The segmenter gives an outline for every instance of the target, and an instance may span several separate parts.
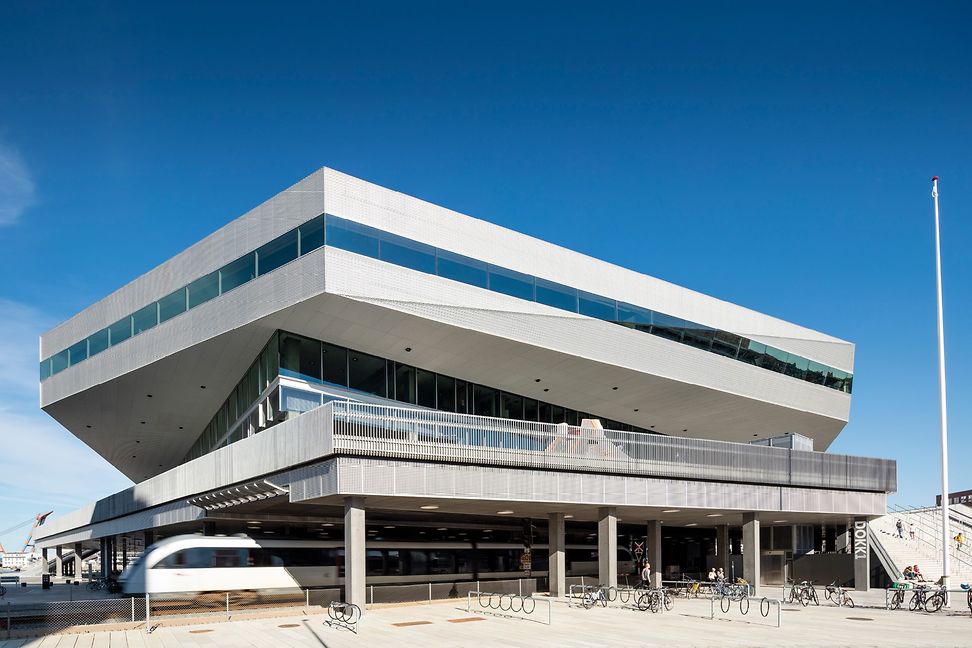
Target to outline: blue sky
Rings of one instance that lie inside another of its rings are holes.
[[[127,485],[126,479],[36,408],[37,336],[322,165],[857,343],[852,420],[831,450],[897,458],[901,504],[931,502],[938,485],[938,431],[931,175],[941,175],[953,489],[972,488],[964,463],[969,454],[972,318],[969,209],[972,204],[972,48],[967,40],[972,8],[964,3],[598,3],[369,3],[365,6],[225,3],[62,3],[10,1],[0,7],[0,265],[0,439],[0,530],[50,507],[62,513]],[[15,546],[21,531],[0,539]]]

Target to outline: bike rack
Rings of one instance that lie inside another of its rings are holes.
[[[472,601],[475,594],[477,604],[482,613],[511,618],[530,620],[523,616],[516,616],[516,614],[531,615],[535,612],[537,602],[545,603],[547,607],[547,625],[552,625],[552,608],[551,601],[546,598],[535,598],[530,595],[524,596],[515,594],[474,591],[469,591],[467,595],[467,612],[472,612]],[[488,596],[487,606],[482,603],[482,596]],[[495,600],[496,606],[492,605]],[[507,602],[505,606],[503,601]]]
[[[641,610],[637,606],[637,596],[642,593],[661,592],[670,588],[663,587],[659,588],[635,588],[623,586],[613,588],[616,593],[615,598],[610,598],[610,588],[604,587],[608,590],[607,599],[608,606],[618,602],[621,607],[632,609]],[[582,598],[587,591],[597,588],[593,585],[570,585],[567,598],[568,607],[579,607],[574,601]],[[666,612],[664,605],[663,603],[658,612]],[[669,596],[674,596],[670,591]]]
[[[914,588],[885,588],[885,609],[891,610],[891,601],[892,593],[903,592],[907,601],[907,594],[912,594],[917,590]],[[948,596],[946,598],[946,603],[942,608],[950,607],[954,602],[954,598],[951,594],[960,594],[967,598],[970,590],[960,589],[950,589],[944,590]],[[927,595],[931,595],[943,591],[938,587],[932,586],[927,589]],[[903,601],[899,609],[909,612],[907,602]],[[972,606],[969,611],[972,612]]]
[[[361,617],[361,608],[355,604],[333,601],[328,607],[328,615],[329,619],[325,622],[328,626],[340,628],[349,630],[356,634]]]
[[[728,596],[712,597],[710,600],[710,620],[715,620],[715,602],[718,597],[720,604],[720,610],[723,614],[727,614],[734,604],[738,603],[740,613],[744,616],[750,612],[751,608],[750,601],[758,601],[758,613],[764,618],[768,618],[772,605],[776,605],[777,613],[776,627],[781,628],[782,610],[782,602],[781,600],[764,597],[757,599],[746,595],[741,598],[737,599]]]

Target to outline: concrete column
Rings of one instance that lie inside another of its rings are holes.
[[[83,572],[83,560],[82,562],[83,546],[81,543],[74,543],[74,580],[80,580]]]
[[[122,547],[122,561],[121,565],[123,570],[127,568],[128,562],[128,541],[127,537],[121,537]]]
[[[646,546],[646,556],[651,567],[650,582],[650,586],[656,588],[661,587],[662,573],[662,525],[660,520],[651,520],[647,523]]]
[[[617,516],[615,507],[603,507],[598,509],[598,550],[599,572],[599,582],[606,586],[617,587]]]
[[[870,578],[870,550],[868,534],[868,522],[866,518],[856,518],[854,521],[852,538],[853,542],[854,570],[854,585],[856,591],[868,591]]]
[[[100,538],[100,551],[101,573],[101,578],[107,578],[109,573],[110,555],[110,540],[106,537]]]
[[[731,567],[730,550],[729,529],[728,525],[719,525],[716,527],[717,535],[716,547],[717,549],[717,565],[721,565],[728,575]]]
[[[153,530],[147,530],[143,532],[143,542],[144,546],[143,550],[147,550],[151,545],[155,543],[155,534]]]
[[[63,551],[63,547],[59,545],[55,547],[55,577],[64,577]]]
[[[565,541],[565,521],[563,513],[549,513],[548,537],[549,557],[549,593],[551,597],[563,597],[567,595],[566,580]]]
[[[41,573],[45,574],[49,573],[49,566],[48,549],[44,547],[41,551],[42,565],[42,569]]]
[[[364,498],[353,496],[345,498],[344,530],[345,538],[345,601],[359,606],[364,612],[366,600],[366,531]]]
[[[754,592],[758,592],[760,581],[760,522],[756,513],[743,513],[743,578],[754,588]]]

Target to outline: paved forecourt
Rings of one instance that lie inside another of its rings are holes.
[[[673,612],[656,614],[615,607],[586,610],[555,602],[551,624],[471,613],[457,601],[369,610],[357,633],[326,626],[322,615],[266,618],[244,621],[157,627],[150,633],[139,630],[50,635],[38,638],[0,641],[0,648],[49,648],[128,647],[189,648],[198,646],[257,647],[341,647],[391,645],[397,648],[441,646],[521,646],[525,648],[553,645],[561,647],[601,645],[624,646],[881,646],[947,646],[968,645],[968,631],[972,623],[967,608],[955,606],[953,614],[929,614],[856,607],[851,609],[828,606],[802,608],[784,605],[781,628],[775,628],[775,610],[765,619],[751,611],[744,620],[735,610],[717,620],[709,620],[709,600],[676,600]]]

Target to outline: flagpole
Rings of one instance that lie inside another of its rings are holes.
[[[940,408],[942,500],[942,518],[943,585],[948,589],[950,576],[950,555],[949,550],[950,534],[948,472],[947,421],[946,383],[943,308],[941,260],[940,225],[938,193],[938,175],[932,178],[932,196],[934,201],[936,257],[937,309],[938,354],[939,364]]]

